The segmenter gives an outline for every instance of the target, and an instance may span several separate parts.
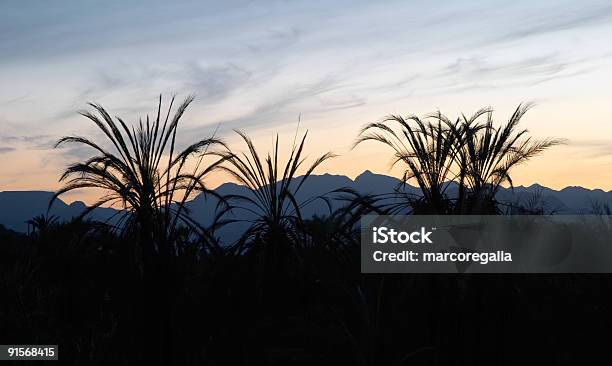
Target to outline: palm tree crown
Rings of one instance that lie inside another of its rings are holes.
[[[250,154],[242,153],[236,154],[228,150],[220,155],[227,163],[219,167],[228,173],[240,183],[248,187],[252,195],[231,195],[224,198],[238,203],[236,208],[243,211],[243,214],[253,216],[250,229],[246,232],[244,239],[251,238],[255,235],[263,236],[272,235],[287,235],[292,236],[296,234],[295,229],[302,223],[301,208],[308,202],[298,202],[296,195],[305,182],[315,169],[325,161],[335,155],[329,152],[320,156],[309,166],[301,177],[295,177],[304,162],[303,151],[307,135],[307,131],[302,137],[299,144],[294,142],[289,156],[283,168],[280,163],[279,142],[277,135],[273,153],[262,160],[251,139],[241,131],[236,131],[247,145]]]
[[[107,193],[88,208],[88,212],[104,204],[120,205],[125,214],[120,221],[124,229],[138,228],[142,241],[153,244],[158,252],[167,244],[167,239],[173,235],[178,224],[193,224],[187,215],[185,205],[186,200],[196,192],[209,192],[204,183],[204,177],[218,165],[219,160],[207,165],[203,163],[205,156],[211,154],[208,149],[213,145],[222,144],[218,139],[208,138],[195,142],[180,152],[176,151],[176,135],[179,123],[185,111],[192,101],[194,97],[187,97],[171,116],[172,108],[175,98],[171,100],[166,113],[162,114],[162,97],[160,96],[156,116],[152,121],[148,115],[145,121],[140,120],[136,126],[129,127],[119,116],[113,119],[103,107],[97,104],[90,103],[95,112],[80,112],[103,132],[110,149],[85,137],[71,136],[61,138],[55,146],[71,143],[89,146],[96,154],[85,161],[69,166],[60,178],[66,184],[55,194],[54,199],[63,194],[77,189],[90,188],[102,189]]]

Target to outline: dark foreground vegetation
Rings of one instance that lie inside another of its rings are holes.
[[[174,150],[178,123],[191,98],[177,108],[163,111],[161,102],[155,116],[132,127],[93,104],[94,113],[83,113],[99,127],[107,140],[99,143],[80,137],[66,137],[59,142],[89,145],[94,153],[89,160],[70,166],[62,177],[65,185],[57,195],[80,188],[103,188],[105,193],[94,206],[115,203],[125,210],[115,226],[79,218],[69,223],[58,223],[51,217],[33,218],[28,236],[0,229],[0,344],[59,344],[62,362],[90,361],[95,364],[132,365],[138,364],[273,365],[366,365],[529,364],[596,363],[597,352],[605,351],[611,318],[605,301],[612,279],[605,276],[461,275],[362,275],[359,266],[359,217],[365,213],[484,214],[542,213],[537,207],[505,207],[495,201],[495,192],[503,184],[512,184],[510,171],[561,140],[534,140],[516,126],[527,109],[520,105],[506,124],[494,125],[491,110],[481,110],[471,117],[451,120],[438,113],[423,119],[395,117],[363,128],[356,145],[372,140],[388,145],[405,169],[404,181],[416,181],[423,195],[410,196],[400,188],[385,195],[369,196],[341,188],[320,199],[342,203],[324,217],[303,218],[300,211],[307,202],[297,202],[296,193],[310,174],[334,154],[326,153],[305,166],[303,151],[307,135],[297,138],[288,154],[282,153],[278,142],[264,158],[245,134],[246,153],[235,152],[215,137],[199,141],[181,151]],[[196,194],[215,194],[205,185],[208,176],[222,170],[251,189],[251,196],[218,197],[217,220],[210,225],[193,222],[183,204]],[[250,227],[237,242],[226,243],[214,233],[219,227],[247,217]],[[459,187],[455,195],[447,192],[451,181]],[[588,341],[589,349],[579,347]]]

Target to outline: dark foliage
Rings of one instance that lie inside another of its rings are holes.
[[[219,365],[353,364],[374,365],[518,364],[526,360],[542,364],[596,363],[596,352],[605,350],[606,332],[612,324],[607,305],[607,290],[612,282],[609,276],[566,275],[562,276],[390,275],[360,275],[356,237],[343,234],[342,223],[336,220],[316,218],[304,224],[311,234],[309,243],[300,250],[304,265],[293,269],[290,278],[262,299],[258,286],[256,256],[203,253],[195,242],[176,255],[179,285],[174,292],[169,313],[174,348],[166,363],[180,365],[202,364]],[[120,237],[103,226],[82,222],[56,225],[39,235],[28,236],[2,232],[0,250],[0,289],[4,295],[0,305],[1,343],[60,344],[61,360],[89,361],[95,364],[135,364],[143,357],[138,350],[142,335],[140,322],[143,303],[140,298],[144,288],[128,249],[133,238]],[[589,352],[578,351],[588,341]]]

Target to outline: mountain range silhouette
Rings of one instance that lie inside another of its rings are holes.
[[[597,208],[612,204],[612,191],[604,191],[600,189],[589,189],[577,186],[570,186],[558,191],[536,184],[527,187],[518,186],[513,189],[501,188],[496,198],[499,202],[516,205],[528,205],[537,201],[545,213],[568,214],[581,214],[596,213]],[[350,188],[362,194],[379,194],[393,192],[400,184],[400,179],[380,174],[376,174],[366,170],[353,180],[345,176],[328,174],[318,175],[311,175],[297,195],[298,202],[303,202],[311,198],[325,195],[331,198],[338,197],[334,190],[345,187]],[[54,192],[40,191],[1,191],[0,196],[0,225],[18,232],[27,232],[28,228],[27,220],[39,215],[46,215],[49,202]],[[187,204],[191,217],[201,224],[209,224],[214,218],[217,199],[209,195],[200,194]],[[62,222],[78,216],[86,209],[84,202],[78,201],[68,204],[58,198],[47,214],[56,216]],[[317,215],[325,215],[329,213],[329,205],[322,199],[315,199],[303,208],[302,214],[307,218]],[[249,188],[233,183],[225,183],[215,189],[215,192],[221,195],[250,194]],[[112,208],[101,207],[92,211],[88,217],[94,220],[112,222],[118,211]],[[238,222],[221,229],[218,233],[221,238],[232,239],[249,225],[245,222]],[[254,215],[244,210],[238,210],[233,213],[233,219],[248,220]],[[417,187],[405,185],[401,187],[407,192],[417,195],[421,192]],[[450,182],[447,193],[451,198],[457,191],[456,184]],[[331,200],[331,209],[342,206],[342,200]]]

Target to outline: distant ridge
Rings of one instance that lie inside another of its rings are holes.
[[[502,202],[523,204],[538,197],[545,211],[563,214],[576,214],[593,213],[595,206],[612,205],[612,191],[604,191],[600,189],[589,189],[577,186],[569,186],[560,190],[556,190],[536,184],[528,186],[517,186],[513,190],[502,188],[498,194],[497,199]],[[370,193],[376,194],[392,192],[401,182],[396,178],[366,170],[353,180],[345,176],[328,174],[312,175],[302,188],[297,198],[301,201],[328,193],[338,188],[347,187],[363,194]],[[26,221],[38,215],[46,214],[48,204],[54,193],[43,191],[1,191],[0,196],[0,224],[9,229],[20,232],[27,232]],[[214,216],[213,210],[217,202],[213,197],[196,196],[188,205],[192,217],[202,224],[209,223]],[[50,214],[55,215],[61,220],[68,220],[81,214],[86,207],[84,203],[79,201],[67,204],[59,198],[51,208]],[[215,189],[217,193],[224,195],[231,194],[249,194],[246,187],[233,183],[225,183]],[[304,209],[304,216],[326,215],[328,211],[327,205],[321,200],[316,200]],[[89,215],[92,219],[105,221],[118,211],[110,208],[97,208]],[[449,196],[454,196],[457,186],[451,183],[448,189]],[[411,193],[419,194],[419,188],[407,185],[406,190]],[[335,202],[335,208],[339,207],[342,202]],[[239,215],[243,215],[247,218],[245,213],[235,213]]]
[[[46,215],[49,203],[54,194],[53,192],[41,191],[2,191],[0,194],[0,224],[9,229],[20,232],[27,232],[27,221],[32,218],[39,215]],[[78,216],[86,209],[86,205],[80,201],[76,201],[68,205],[59,198],[53,205],[48,215],[55,215],[61,220],[65,221]],[[105,221],[118,211],[110,208],[100,208],[93,211],[90,218]]]

